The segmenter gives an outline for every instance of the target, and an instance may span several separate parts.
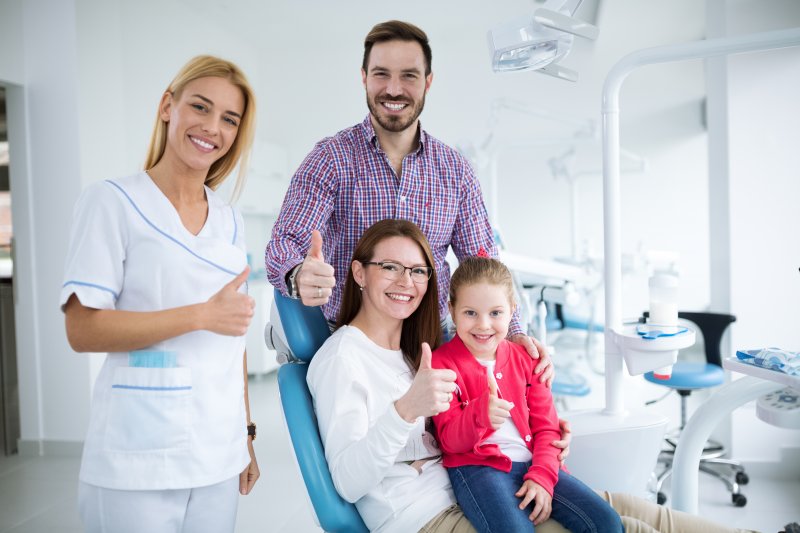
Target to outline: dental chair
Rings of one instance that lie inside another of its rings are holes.
[[[706,362],[695,362],[679,361],[673,365],[671,376],[667,379],[658,379],[652,371],[643,375],[647,381],[675,390],[680,396],[681,413],[678,434],[672,433],[665,438],[666,448],[659,454],[659,463],[664,465],[664,470],[657,476],[656,487],[658,504],[664,504],[667,498],[661,490],[662,484],[672,474],[672,464],[679,436],[687,421],[687,399],[692,391],[723,385],[725,376],[722,367],[720,347],[721,339],[728,326],[737,319],[733,315],[703,312],[678,312],[678,318],[694,323],[700,330],[703,338]],[[727,449],[720,443],[709,440],[704,447],[700,460],[699,469],[723,482],[731,493],[732,503],[738,507],[746,506],[747,499],[738,486],[748,484],[749,479],[741,463],[722,457],[727,454]]]
[[[275,302],[287,346],[283,346],[272,325],[268,324],[265,332],[266,342],[277,350],[282,364],[278,371],[278,381],[282,408],[298,465],[318,523],[324,531],[334,533],[367,533],[368,531],[354,505],[342,499],[335,489],[326,460],[310,393],[306,381],[308,365],[318,349],[330,335],[330,328],[319,307],[307,307],[299,300],[288,299],[275,289]]]

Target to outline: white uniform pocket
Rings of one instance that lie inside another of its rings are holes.
[[[106,431],[106,449],[113,451],[139,452],[184,449],[189,447],[190,403],[192,396],[191,370],[187,368],[161,368],[117,367],[114,372],[110,397],[109,416]]]

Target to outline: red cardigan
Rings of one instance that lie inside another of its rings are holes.
[[[476,465],[490,466],[506,472],[511,470],[511,460],[501,452],[498,445],[483,442],[495,431],[491,426],[488,414],[489,391],[486,370],[468,350],[457,334],[453,339],[433,352],[432,367],[452,369],[457,375],[457,389],[449,409],[433,418],[443,453],[443,463],[445,467]],[[559,423],[550,389],[533,373],[536,361],[530,357],[524,347],[505,340],[499,344],[496,354],[495,372],[499,397],[513,403],[510,417],[533,455],[532,465],[524,477],[540,485],[552,495],[558,476],[560,450],[550,443],[561,438]]]

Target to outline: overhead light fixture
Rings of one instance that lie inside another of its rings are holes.
[[[492,67],[495,72],[504,72],[532,70],[570,81],[578,81],[577,72],[557,64],[570,50],[575,36],[593,40],[597,38],[598,30],[596,26],[572,17],[583,0],[547,0],[541,8],[536,9],[532,15],[523,16],[497,26],[489,31],[487,36],[492,59]]]

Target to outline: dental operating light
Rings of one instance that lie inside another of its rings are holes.
[[[557,64],[570,50],[575,36],[593,40],[597,38],[598,31],[596,26],[572,17],[583,0],[547,0],[541,8],[536,9],[532,15],[523,16],[497,26],[489,31],[487,36],[492,59],[492,67],[495,72],[504,72],[532,70],[570,81],[577,81],[577,72]]]

